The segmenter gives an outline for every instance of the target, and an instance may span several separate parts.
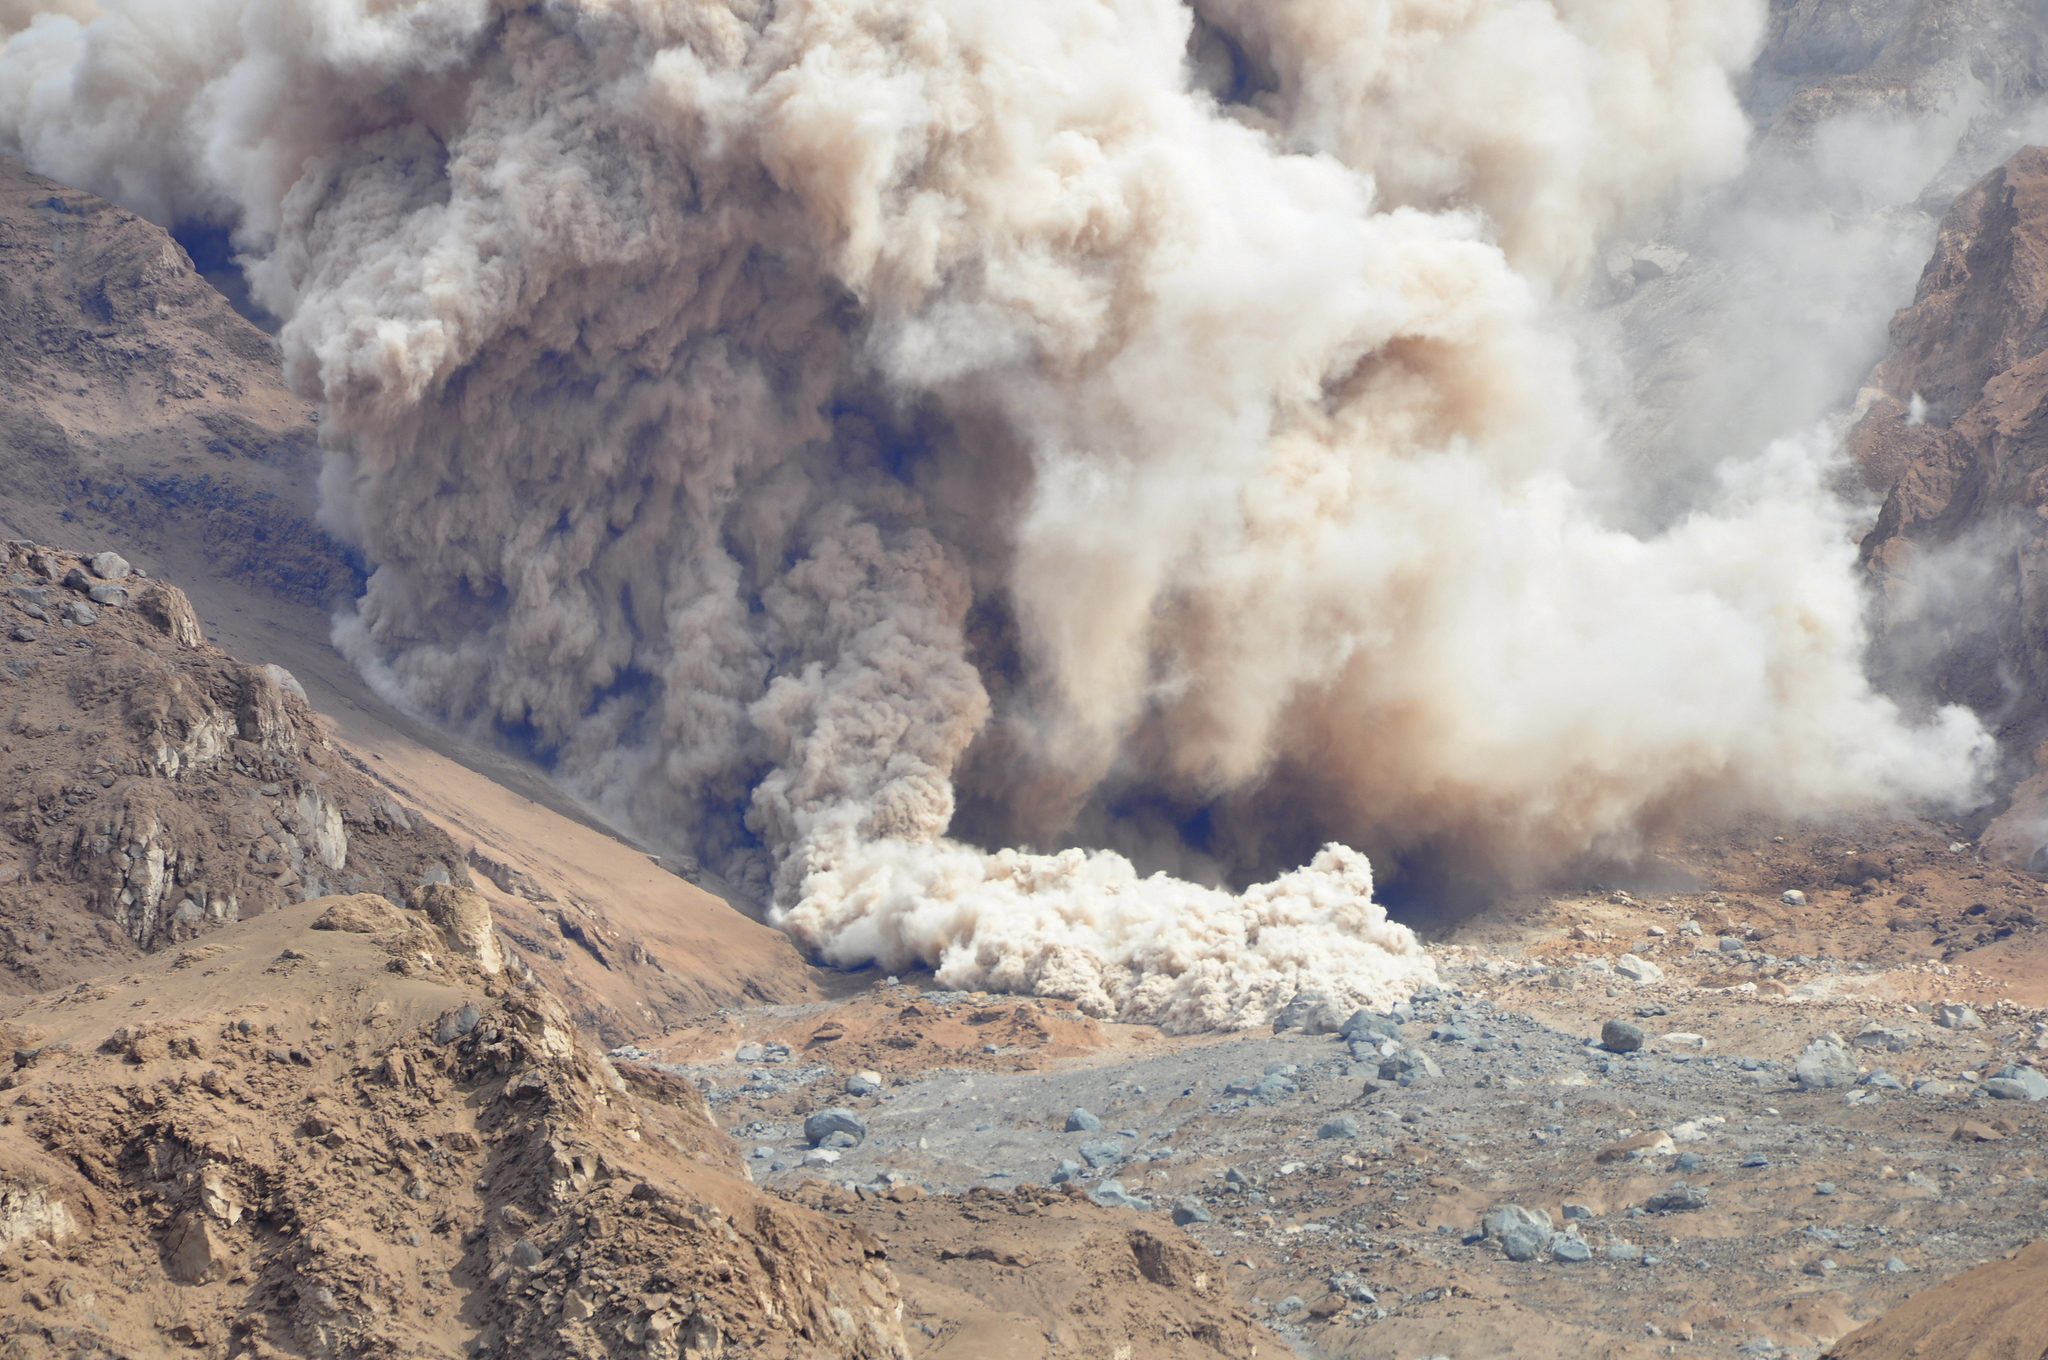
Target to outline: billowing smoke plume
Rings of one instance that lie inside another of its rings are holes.
[[[1849,510],[1826,492],[1834,454],[1824,436],[1730,451],[1713,491],[1651,538],[1602,520],[1615,477],[1557,313],[1607,235],[1739,167],[1746,129],[1728,86],[1758,40],[1762,0],[1041,0],[106,0],[92,21],[44,17],[0,51],[0,129],[36,167],[160,217],[233,221],[257,300],[277,316],[292,381],[324,404],[326,512],[378,567],[336,638],[374,680],[414,708],[521,742],[607,813],[772,898],[785,928],[832,962],[935,963],[950,984],[1032,989],[1180,1027],[1252,1023],[1301,985],[1380,1002],[1429,974],[1427,957],[1375,904],[1365,858],[1419,850],[1537,866],[1627,845],[1654,818],[1710,800],[1797,812],[1972,789],[1984,735],[1959,712],[1912,724],[1866,685]],[[1081,841],[1136,849],[1212,881],[1314,861],[1239,894],[1137,871],[1109,850],[1045,852]]]

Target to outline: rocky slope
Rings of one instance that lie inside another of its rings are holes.
[[[46,990],[198,936],[223,924],[332,892],[404,893],[427,879],[469,881],[461,853],[440,829],[403,807],[330,745],[295,678],[276,666],[244,665],[205,643],[189,602],[175,586],[135,575],[116,554],[86,558],[11,540],[0,544],[0,714],[0,990]]]
[[[2009,750],[2022,757],[2048,733],[2048,608],[2040,585],[2048,557],[2048,296],[2048,149],[2030,146],[1973,185],[1950,208],[1912,304],[1892,323],[1890,351],[1870,379],[1848,444],[1869,484],[1888,488],[1880,516],[1863,544],[1864,560],[1882,592],[1880,656],[1894,684],[1942,701],[1967,703],[1999,726]],[[2025,788],[1991,835],[2007,856],[2030,866],[2044,842],[2039,779]]]
[[[264,1357],[830,1356],[874,1360],[905,1355],[900,1300],[879,1244],[857,1228],[754,1191],[693,1086],[604,1059],[547,991],[512,979],[495,959],[488,910],[476,892],[439,885],[413,894],[404,910],[377,896],[327,898],[269,913],[73,990],[0,1008],[14,1060],[0,1099],[0,1356],[198,1355]]]

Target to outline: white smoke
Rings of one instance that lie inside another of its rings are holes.
[[[1565,304],[1607,236],[1741,165],[1745,126],[1728,86],[1761,32],[1762,0],[1264,0],[1048,0],[1027,6],[976,0],[326,0],[108,0],[90,23],[45,17],[0,49],[0,130],[36,168],[158,216],[232,219],[257,301],[277,316],[291,380],[322,403],[327,515],[378,567],[336,640],[370,677],[413,708],[523,741],[610,815],[772,896],[785,927],[831,962],[933,963],[952,985],[1022,987],[1179,1028],[1252,1023],[1300,986],[1382,1003],[1431,975],[1414,938],[1374,904],[1364,856],[1338,846],[1242,895],[1137,872],[1112,851],[990,852],[955,837],[1053,850],[1088,828],[1204,822],[1187,856],[1244,875],[1339,839],[1378,855],[1445,846],[1499,867],[1626,849],[1654,818],[1713,803],[1798,812],[1972,792],[1987,739],[1960,711],[1915,726],[1866,683],[1850,511],[1826,491],[1837,454],[1824,435],[1730,450],[1711,491],[1654,537],[1628,534],[1602,518],[1618,474],[1581,387]]]

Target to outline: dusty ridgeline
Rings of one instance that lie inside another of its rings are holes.
[[[0,544],[0,918],[0,988],[19,991],[55,987],[247,917],[332,892],[404,893],[427,879],[468,881],[461,855],[443,832],[403,807],[329,745],[297,682],[281,668],[238,662],[205,643],[195,611],[176,586],[136,574],[116,553],[84,556],[21,542]]]

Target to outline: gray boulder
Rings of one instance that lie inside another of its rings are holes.
[[[1643,1046],[1644,1033],[1640,1026],[1621,1018],[1611,1018],[1602,1025],[1601,1040],[1602,1046],[1613,1052],[1624,1053],[1637,1051]]]
[[[1377,1069],[1379,1080],[1407,1086],[1421,1080],[1442,1078],[1441,1069],[1429,1056],[1413,1049],[1404,1049],[1381,1060]]]
[[[1069,1113],[1065,1125],[1065,1132],[1098,1132],[1102,1126],[1100,1118],[1084,1108],[1076,1107]]]
[[[1962,1030],[1978,1030],[1984,1028],[1984,1024],[1972,1008],[1966,1004],[1949,1002],[1940,1004],[1935,1011],[1935,1023],[1941,1027]]]
[[[1801,1054],[1795,1066],[1795,1081],[1803,1090],[1831,1089],[1852,1086],[1858,1077],[1856,1060],[1836,1036],[1829,1035],[1812,1041]]]
[[[1905,1051],[1919,1042],[1920,1036],[1919,1032],[1908,1027],[1872,1023],[1860,1030],[1851,1041],[1854,1047],[1867,1050],[1878,1050],[1897,1053]]]
[[[1508,1259],[1519,1262],[1526,1262],[1536,1260],[1550,1240],[1551,1232],[1530,1223],[1517,1222],[1507,1227],[1500,1235],[1503,1250]]]
[[[1650,1197],[1643,1206],[1650,1213],[1691,1212],[1704,1208],[1708,1202],[1708,1195],[1704,1189],[1692,1186],[1683,1181],[1676,1181],[1671,1187]]]
[[[1379,1015],[1362,1008],[1353,1012],[1338,1030],[1339,1036],[1347,1040],[1364,1040],[1374,1043],[1384,1040],[1401,1041],[1401,1025],[1390,1017]]]
[[[813,1147],[822,1146],[828,1137],[836,1133],[843,1133],[851,1137],[855,1146],[864,1141],[867,1131],[864,1123],[852,1111],[841,1108],[833,1108],[814,1113],[805,1120],[804,1127],[805,1138]]]
[[[127,578],[132,572],[132,565],[117,552],[103,551],[90,558],[88,565],[93,575],[103,580],[113,581]]]
[[[1320,992],[1305,990],[1296,994],[1276,1015],[1271,1026],[1275,1034],[1289,1030],[1302,1028],[1312,1012],[1319,1006],[1327,1003],[1327,998]]]
[[[1124,1145],[1116,1139],[1082,1143],[1078,1150],[1080,1157],[1092,1168],[1099,1169],[1117,1164],[1123,1160],[1125,1151]]]
[[[1984,1093],[1996,1099],[2038,1101],[2048,1097],[2048,1078],[2032,1068],[2009,1064],[1997,1074],[1985,1080],[1981,1086]]]
[[[1172,1212],[1173,1222],[1180,1227],[1196,1223],[1206,1223],[1212,1221],[1212,1216],[1197,1198],[1191,1197],[1182,1197],[1175,1202]]]
[[[1551,1254],[1555,1260],[1562,1262],[1579,1263],[1590,1260],[1592,1253],[1588,1244],[1579,1237],[1565,1233],[1554,1233],[1549,1242]]]
[[[1089,1193],[1089,1200],[1103,1207],[1126,1208],[1148,1213],[1153,1207],[1149,1200],[1133,1196],[1116,1180],[1107,1180],[1102,1182]]]
[[[1656,964],[1634,955],[1623,955],[1613,966],[1616,973],[1638,984],[1646,985],[1661,981],[1664,975],[1662,970]]]
[[[1359,1127],[1355,1118],[1347,1115],[1322,1123],[1317,1130],[1317,1138],[1322,1139],[1354,1139],[1358,1137]]]

